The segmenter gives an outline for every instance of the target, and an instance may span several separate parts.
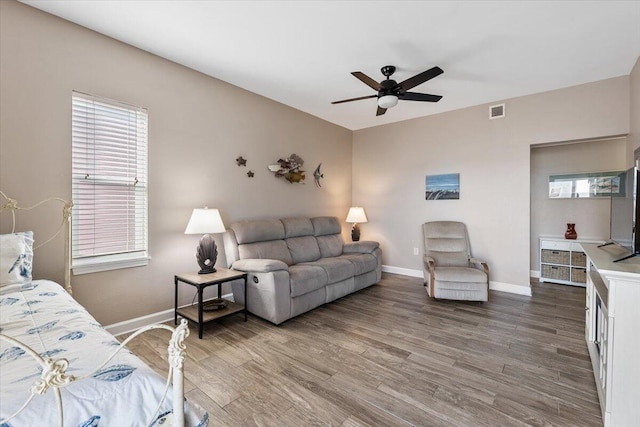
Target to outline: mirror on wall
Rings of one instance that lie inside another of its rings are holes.
[[[548,180],[549,198],[552,199],[575,198],[594,198],[609,197],[612,195],[624,195],[624,181],[619,178],[623,171],[611,171],[609,172],[577,173],[569,174],[550,175]]]

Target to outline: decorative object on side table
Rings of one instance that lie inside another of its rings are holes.
[[[250,170],[247,172],[247,176],[250,178],[253,178],[255,174],[252,170]]]
[[[199,242],[197,249],[196,256],[198,263],[201,268],[198,274],[208,274],[216,271],[215,266],[218,252],[214,238],[208,233],[222,233],[226,231],[218,209],[209,209],[206,207],[203,209],[194,209],[184,234],[204,234]]]
[[[577,239],[577,233],[575,229],[575,224],[573,223],[567,223],[567,230],[565,233],[565,239],[568,239],[573,240]]]
[[[215,298],[215,299],[207,301],[203,303],[203,311],[214,311],[224,309],[227,305],[227,300],[226,300],[222,298]]]
[[[295,154],[291,154],[290,157],[283,159],[279,159],[276,164],[268,165],[268,169],[275,174],[277,178],[283,177],[290,183],[303,183],[305,176],[305,172],[302,168],[304,161],[301,157]]]
[[[246,167],[247,160],[242,157],[243,156],[238,156],[240,157],[236,158],[236,162],[238,166],[242,166]]]
[[[360,232],[359,223],[364,223],[368,222],[366,215],[362,207],[351,207],[348,213],[346,220],[347,223],[353,223],[352,232],[352,241],[356,242],[360,240]]]

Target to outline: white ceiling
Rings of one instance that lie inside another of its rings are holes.
[[[347,128],[354,130],[629,74],[640,53],[640,1],[263,1],[192,1],[22,0],[22,2],[217,78]],[[402,81],[437,64],[445,73],[411,91],[443,95],[439,103],[402,101],[383,116],[375,117],[376,99],[370,99],[331,106],[331,101],[374,94],[373,90],[349,74],[360,70],[377,81],[384,79],[379,68],[385,65],[396,65],[395,80]]]

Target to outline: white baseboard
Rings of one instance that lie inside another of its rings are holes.
[[[534,270],[530,270],[530,277],[535,278],[540,278],[540,271]]]
[[[530,286],[522,286],[501,282],[491,281],[489,286],[491,290],[511,293],[521,295],[530,296],[532,295]],[[409,269],[391,266],[383,265],[381,270],[385,272],[413,277],[423,278],[424,274],[422,270]]]
[[[509,283],[490,281],[490,289],[493,290],[503,292],[527,296],[532,296],[531,287],[529,286],[521,286]]]
[[[382,265],[382,271],[390,273],[413,277],[423,278],[424,275],[422,270],[418,270],[396,267],[392,266]]]
[[[106,326],[105,329],[114,336],[117,336],[133,332],[141,328],[152,324],[168,322],[174,320],[174,308],[170,309],[121,322]],[[223,295],[223,298],[233,300],[233,294]]]

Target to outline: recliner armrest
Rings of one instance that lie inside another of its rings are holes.
[[[353,242],[345,243],[343,247],[343,253],[373,253],[375,249],[379,248],[379,243],[374,241],[359,241]]]
[[[474,258],[470,258],[469,261],[470,263],[475,264],[481,266],[484,271],[487,275],[488,277],[489,273],[489,268],[487,262],[485,261]]]
[[[423,258],[424,265],[428,267],[429,271],[430,270],[433,268],[435,268],[435,259],[427,255],[424,255]]]
[[[241,271],[246,272],[259,272],[266,273],[264,272],[282,271],[280,270],[288,271],[288,265],[282,261],[273,259],[241,259],[234,262],[231,268]]]

